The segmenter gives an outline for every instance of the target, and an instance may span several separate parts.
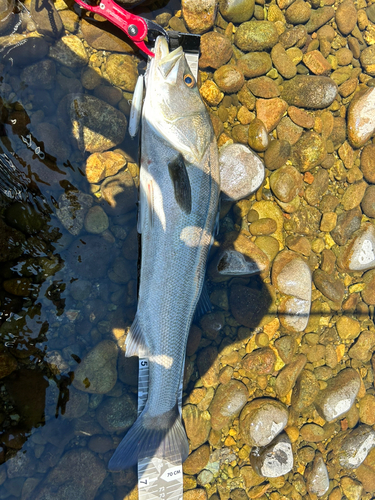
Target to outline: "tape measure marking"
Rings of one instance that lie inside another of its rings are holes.
[[[165,460],[156,457],[148,458],[138,460],[138,496],[139,500],[156,500],[160,499],[167,500],[183,500],[183,473],[182,464],[172,464]],[[147,358],[139,358],[139,364],[138,389],[138,416],[143,411],[148,397],[149,373],[149,363]],[[182,381],[181,381],[178,398],[178,402],[180,413],[182,402]]]

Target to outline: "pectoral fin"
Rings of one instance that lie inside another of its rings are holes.
[[[175,159],[168,164],[169,174],[172,181],[174,190],[175,198],[177,203],[183,211],[187,214],[191,213],[192,206],[191,187],[189,178],[183,157],[180,153]]]

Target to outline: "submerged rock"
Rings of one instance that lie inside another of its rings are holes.
[[[349,141],[353,147],[358,148],[364,145],[367,141],[375,132],[375,88],[370,88],[358,93],[353,99],[348,109],[347,122],[347,129]]]
[[[121,143],[125,136],[127,124],[127,121],[123,113],[104,102],[88,94],[76,94],[68,97],[66,103],[71,125],[71,133],[81,151],[96,152],[102,152],[112,148]]]
[[[286,427],[288,420],[288,410],[282,403],[276,400],[264,398],[260,398],[252,401],[245,406],[242,411],[240,417],[240,424],[241,436],[249,446],[266,446]]]
[[[338,262],[343,269],[350,271],[363,271],[375,267],[375,229],[372,223],[365,223],[357,232],[353,234],[353,238],[340,252]]]
[[[321,76],[311,76],[299,75],[288,81],[283,82],[283,89],[281,93],[281,96],[288,104],[303,108],[320,109],[330,106],[337,96],[338,91],[338,87],[329,77]]]
[[[227,384],[223,384],[218,387],[209,409],[211,416],[211,425],[214,430],[220,430],[231,422],[234,416],[238,414],[246,403],[249,395],[247,387],[242,382],[235,380],[231,380]]]
[[[327,468],[321,455],[317,455],[314,460],[311,466],[307,469],[305,473],[306,479],[306,486],[309,493],[317,495],[319,497],[323,496],[329,489],[329,477]]]
[[[264,477],[279,477],[284,475],[291,471],[294,463],[293,458],[293,453],[290,440],[286,433],[283,433],[278,436],[267,446],[259,448],[255,447],[251,450],[250,459],[251,465],[258,474]]]
[[[346,368],[340,372],[337,376],[331,379],[327,383],[327,387],[319,393],[315,401],[316,408],[326,421],[330,422],[340,417],[349,411],[353,404],[360,388],[360,378],[357,372],[351,368]]]
[[[244,145],[236,143],[224,146],[220,150],[219,160],[221,183],[220,187],[225,199],[235,201],[245,198],[258,189],[261,185],[264,179],[265,172],[263,163],[259,156],[252,152],[249,148]]]
[[[77,389],[84,392],[99,394],[104,394],[110,391],[115,385],[117,378],[117,370],[116,366],[118,353],[116,344],[110,340],[105,340],[96,345],[85,357],[78,366],[75,371],[73,385]]]

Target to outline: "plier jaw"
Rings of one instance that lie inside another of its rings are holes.
[[[154,41],[158,35],[164,35],[169,42],[168,32],[164,30],[161,26],[154,22],[133,14],[132,14],[121,7],[112,0],[100,0],[99,5],[90,5],[82,0],[75,0],[82,8],[94,13],[96,13],[108,20],[123,31],[138,48],[150,57],[154,57],[153,53],[146,45],[144,41],[147,36],[150,41]]]

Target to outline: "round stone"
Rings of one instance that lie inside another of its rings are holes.
[[[218,387],[209,409],[211,416],[211,425],[214,430],[220,430],[231,422],[234,416],[238,414],[246,403],[249,395],[247,387],[242,382],[235,380],[231,380],[227,384],[223,384]]]
[[[265,173],[263,164],[260,158],[244,145],[238,144],[231,144],[225,146],[220,149],[219,161],[221,181],[221,190],[226,200],[236,201],[245,198],[258,189],[263,182]]]
[[[87,232],[95,234],[99,234],[107,230],[109,226],[109,220],[107,215],[104,211],[100,206],[96,205],[96,206],[90,208],[87,213],[84,222],[84,226]]]
[[[230,93],[235,93],[239,91],[242,87],[244,83],[244,77],[241,71],[234,66],[230,65],[224,65],[215,71],[214,76],[214,80],[217,85],[223,92]]]
[[[288,104],[303,108],[318,109],[322,109],[327,107],[332,104],[336,97],[338,92],[338,87],[329,77],[321,76],[297,75],[296,77],[290,80],[283,82],[283,89],[281,93],[281,96]]]
[[[240,416],[240,423],[241,435],[245,442],[250,446],[266,446],[286,427],[288,420],[288,410],[280,401],[264,398],[256,399],[247,404],[243,409]]]
[[[271,49],[278,41],[279,36],[274,23],[267,21],[248,21],[250,22],[245,22],[240,25],[237,30],[234,37],[234,41],[238,48],[246,52],[261,51]]]
[[[346,368],[340,372],[337,376],[328,381],[328,385],[324,390],[320,392],[315,402],[318,411],[328,423],[340,417],[349,411],[353,404],[360,388],[360,378],[357,372],[351,368]]]
[[[109,340],[104,340],[95,346],[84,358],[75,370],[73,386],[81,391],[91,393],[100,394],[104,394],[110,391],[115,385],[117,378],[117,367],[116,367],[118,351],[115,343]]]
[[[289,438],[286,433],[283,433],[278,436],[267,446],[260,448],[253,448],[250,455],[250,462],[256,473],[264,477],[279,477],[284,475],[292,470],[294,464],[292,446]]]
[[[222,16],[227,20],[234,23],[242,23],[249,20],[253,16],[255,4],[255,0],[219,0],[219,9]]]

